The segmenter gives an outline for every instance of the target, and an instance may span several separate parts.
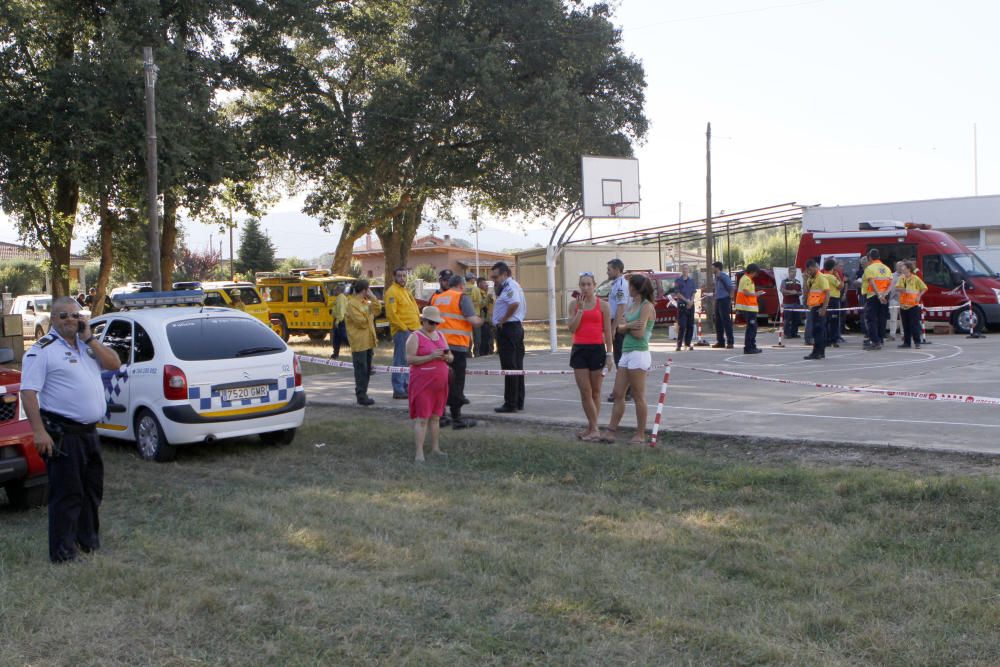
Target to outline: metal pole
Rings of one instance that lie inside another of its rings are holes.
[[[662,253],[661,242],[662,235],[658,234],[657,237],[658,259],[659,261],[659,269],[661,272],[664,270]]]
[[[143,47],[145,87],[147,187],[148,229],[150,271],[151,284],[154,290],[159,292],[162,288],[162,280],[160,266],[160,243],[158,217],[158,185],[157,144],[155,110],[155,87],[158,69],[154,63],[152,47]]]
[[[676,258],[675,262],[678,266],[682,263],[681,256],[681,233],[682,211],[682,202],[678,202],[678,214],[677,233],[677,237],[675,242],[676,250],[675,254]],[[676,266],[674,270],[678,270]]]
[[[230,260],[230,280],[235,282],[234,255],[234,244],[233,240],[234,234],[234,226],[231,203],[230,205],[229,210],[229,238]]]
[[[787,223],[783,226],[784,232],[784,262],[786,267],[788,267],[788,227]]]
[[[477,279],[480,275],[480,266],[479,243],[479,232],[478,213],[475,209],[473,212],[473,222],[475,234],[476,252],[475,256],[476,266],[476,273]]]
[[[711,268],[714,260],[713,247],[712,220],[712,194],[711,163],[711,123],[707,123],[706,138],[706,217],[705,221],[706,239],[706,275],[711,277]]]

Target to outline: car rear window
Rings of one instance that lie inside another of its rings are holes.
[[[190,318],[170,323],[166,327],[167,339],[175,356],[180,360],[195,361],[230,359],[280,353],[288,349],[279,337],[257,319],[229,317]]]

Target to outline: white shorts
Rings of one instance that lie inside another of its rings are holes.
[[[652,366],[651,353],[648,351],[629,351],[622,354],[618,364],[618,368],[630,370],[639,370],[648,371]]]

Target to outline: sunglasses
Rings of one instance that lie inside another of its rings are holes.
[[[579,274],[579,277],[589,277],[593,278],[595,274],[589,271],[584,271]]]
[[[78,312],[69,313],[67,312],[59,312],[58,315],[58,319],[62,320],[66,320],[66,319],[71,317],[74,319],[78,320],[81,318],[81,314]]]
[[[430,320],[425,320],[423,321],[432,326],[438,326],[440,323]]]

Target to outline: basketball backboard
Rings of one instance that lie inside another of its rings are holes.
[[[581,156],[583,207],[583,216],[590,218],[640,218],[639,174],[638,159],[628,158],[593,156]]]

